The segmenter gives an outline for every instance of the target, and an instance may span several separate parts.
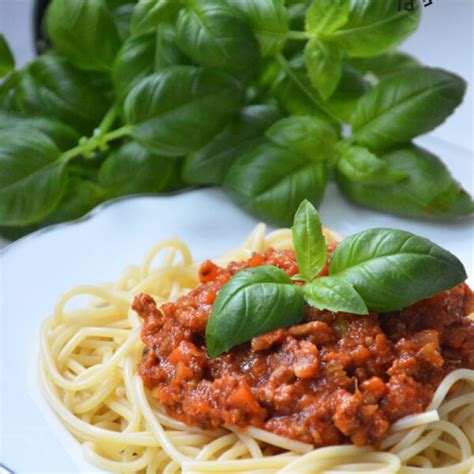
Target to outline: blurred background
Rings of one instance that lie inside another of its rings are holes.
[[[419,58],[425,65],[445,68],[460,75],[466,79],[469,85],[464,102],[446,122],[431,133],[435,136],[468,149],[474,153],[474,101],[473,97],[474,59],[474,0],[431,0],[432,4],[423,8],[423,17],[417,32],[402,44],[400,49]],[[35,0],[0,0],[0,29],[12,47],[18,67],[24,65],[35,55],[35,50],[33,33]],[[37,3],[42,4],[47,2],[43,0]]]

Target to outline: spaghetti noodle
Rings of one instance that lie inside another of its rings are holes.
[[[46,398],[67,428],[82,444],[86,459],[104,470],[114,472],[179,473],[227,472],[256,473],[318,473],[337,474],[359,472],[416,474],[432,472],[441,474],[468,473],[474,466],[474,371],[467,369],[454,370],[442,380],[426,412],[396,421],[380,449],[342,445],[314,449],[312,445],[282,437],[255,427],[240,431],[230,429],[204,430],[186,425],[167,415],[145,388],[136,370],[144,347],[139,337],[143,322],[130,307],[135,295],[144,292],[151,294],[158,306],[188,292],[198,284],[198,268],[185,244],[178,240],[170,239],[159,243],[148,255],[142,266],[129,266],[116,283],[100,286],[79,286],[66,293],[57,303],[54,313],[43,325],[41,336],[40,372]],[[265,225],[259,224],[243,246],[217,261],[220,265],[249,258],[252,254],[270,248],[280,249],[292,247],[291,231],[281,230],[265,235]],[[68,303],[75,298],[84,295],[91,297],[89,305],[83,308],[66,310]],[[459,386],[454,397],[447,394],[454,385]],[[337,238],[326,230],[328,244]],[[154,266],[160,256],[161,262]]]

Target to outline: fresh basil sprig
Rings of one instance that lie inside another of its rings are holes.
[[[366,207],[406,216],[454,218],[474,214],[474,203],[449,174],[438,158],[427,152],[409,152],[411,140],[441,124],[462,101],[466,88],[462,78],[441,69],[423,67],[416,59],[393,49],[418,27],[422,7],[417,0],[413,12],[398,9],[399,0],[79,0],[75,1],[51,0],[45,19],[46,51],[25,67],[14,70],[14,59],[0,34],[0,130],[39,131],[59,147],[60,174],[41,173],[45,190],[55,190],[53,200],[48,193],[35,204],[35,213],[19,212],[26,208],[23,188],[13,186],[0,203],[0,234],[17,235],[89,209],[99,201],[128,193],[173,191],[190,184],[222,186],[236,203],[263,220],[279,225],[290,225],[297,208],[305,198],[318,207],[329,180],[334,177],[341,191],[351,200]],[[36,150],[22,147],[7,162],[5,182],[14,182],[16,170],[29,163]],[[81,186],[85,187],[72,202],[70,196]],[[343,138],[342,132],[352,126],[352,135]],[[136,157],[125,157],[125,151],[136,151]]]
[[[300,273],[293,278],[306,281],[303,287],[293,283],[283,270],[273,266],[263,266],[243,270],[235,274],[219,293],[213,306],[206,330],[209,357],[215,357],[235,346],[245,342],[258,335],[280,327],[285,327],[300,322],[304,315],[303,301],[319,309],[363,315],[371,311],[381,312],[396,311],[439,292],[452,288],[467,278],[463,265],[454,255],[425,238],[400,230],[383,228],[366,230],[342,240],[330,258],[328,277],[317,277],[325,263],[327,250],[318,213],[308,201],[303,201],[299,207],[294,219],[293,240]]]

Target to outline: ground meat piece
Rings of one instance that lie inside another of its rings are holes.
[[[392,422],[409,415],[421,412],[425,409],[431,399],[434,392],[431,386],[425,386],[415,381],[412,377],[405,375],[395,375],[391,377],[386,385],[387,393],[382,399],[381,406],[386,415]]]
[[[282,342],[285,338],[286,332],[282,329],[278,329],[273,331],[272,331],[253,338],[252,338],[251,342],[251,346],[252,350],[257,351],[265,350],[269,349],[276,344]]]
[[[379,445],[393,422],[405,416],[425,410],[437,386],[446,374],[458,367],[474,367],[474,322],[466,316],[474,307],[472,291],[464,283],[398,312],[362,316],[320,310],[307,306],[301,324],[260,335],[213,359],[208,358],[205,340],[205,329],[212,305],[220,290],[238,270],[259,265],[277,265],[291,277],[299,272],[293,251],[269,249],[241,262],[233,262],[223,268],[209,261],[203,263],[199,272],[200,285],[176,301],[163,304],[158,309],[151,295],[137,295],[132,307],[144,320],[142,337],[145,347],[138,369],[146,387],[171,416],[185,423],[205,428],[228,426],[243,428],[249,425],[260,427],[282,436],[322,446],[351,442],[357,445]]]
[[[360,390],[352,394],[344,390],[338,390],[335,395],[335,412],[333,416],[334,424],[342,433],[350,438],[353,444],[360,446],[373,443],[373,441],[382,438],[390,427],[390,424],[385,415],[379,408],[377,404],[366,404]]]

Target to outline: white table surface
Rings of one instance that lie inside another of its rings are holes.
[[[474,77],[474,0],[433,0],[433,5],[423,8],[423,16],[419,30],[403,44],[401,49],[415,56],[423,63],[430,66],[443,67],[460,75],[466,79],[469,85],[464,102],[446,122],[429,134],[467,149],[474,153],[474,101],[473,97]],[[0,0],[0,32],[4,34],[12,47],[18,66],[24,65],[34,56],[32,33],[32,8],[33,0]],[[474,182],[474,159],[471,168],[465,171],[470,175],[470,180]],[[0,239],[0,247],[4,246],[6,242]]]

